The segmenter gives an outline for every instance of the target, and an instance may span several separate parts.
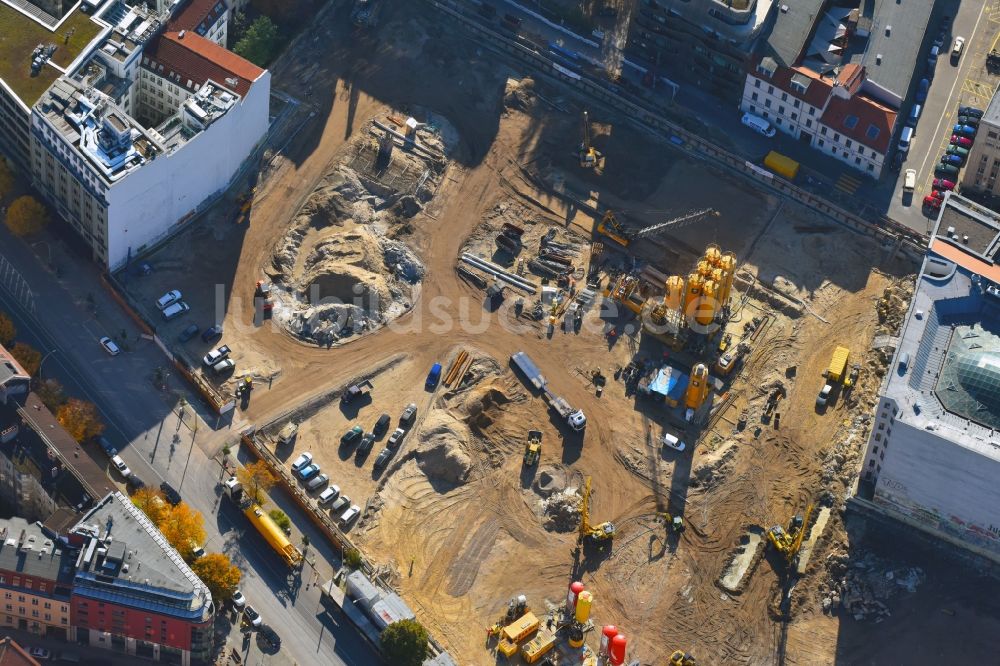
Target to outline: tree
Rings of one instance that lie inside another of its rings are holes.
[[[259,504],[263,502],[263,495],[276,483],[277,479],[263,460],[255,462],[237,470],[237,477],[244,489],[253,500]]]
[[[41,353],[30,346],[22,342],[18,342],[10,349],[10,353],[30,376],[35,376],[40,368],[42,357]]]
[[[165,518],[171,511],[171,507],[165,500],[163,493],[157,489],[149,487],[144,487],[137,490],[131,497],[133,504],[138,508],[158,527],[162,524]]]
[[[0,200],[12,190],[14,182],[14,178],[8,164],[3,156],[0,156]]]
[[[426,658],[428,646],[428,634],[422,625],[415,620],[401,620],[390,625],[381,633],[381,644],[384,657],[388,663],[401,666],[420,666]]]
[[[35,391],[35,392],[49,410],[55,414],[66,403],[67,399],[62,385],[56,379],[48,379],[40,382]]]
[[[95,405],[89,402],[71,398],[63,405],[59,409],[56,415],[59,422],[77,442],[83,442],[102,433],[106,426],[100,421]]]
[[[343,563],[349,568],[353,570],[359,569],[361,567],[363,560],[361,553],[357,548],[349,548],[344,552],[343,559]]]
[[[191,567],[194,572],[208,588],[217,606],[221,605],[231,598],[241,579],[241,572],[236,566],[232,564],[228,557],[221,553],[209,553],[193,562]]]
[[[279,509],[272,509],[268,514],[271,519],[278,525],[278,527],[287,532],[291,529],[291,522],[288,516],[284,512]]]
[[[46,227],[49,221],[48,213],[45,207],[31,196],[26,195],[18,198],[12,203],[8,209],[5,222],[8,228],[15,236],[22,237],[36,234]]]
[[[265,66],[275,57],[282,46],[283,42],[279,27],[267,16],[261,16],[250,25],[242,39],[237,42],[233,49],[234,52],[259,66]]]
[[[191,562],[193,555],[193,550],[204,542],[206,537],[202,515],[183,502],[181,502],[167,511],[158,527],[166,539],[181,555],[185,560]]]
[[[7,347],[11,346],[16,336],[16,327],[9,317],[5,313],[0,313],[0,345]]]

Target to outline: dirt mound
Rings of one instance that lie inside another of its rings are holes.
[[[504,107],[523,111],[529,109],[533,104],[535,99],[534,86],[534,80],[529,77],[525,77],[519,81],[509,77],[506,82],[504,96]]]
[[[578,528],[580,519],[580,511],[581,497],[573,487],[553,495],[541,502],[544,516],[543,526],[547,530],[557,532],[570,532]]]
[[[879,325],[876,334],[895,334],[898,330],[906,313],[913,295],[914,281],[911,277],[896,282],[885,289],[876,306]]]
[[[467,422],[478,429],[487,428],[494,423],[505,405],[513,401],[497,382],[490,382],[476,387],[469,392],[461,407],[461,411],[468,416]]]
[[[446,413],[435,410],[426,420],[420,434],[420,445],[417,451],[417,461],[421,470],[428,478],[441,480],[454,484],[466,483],[473,462],[467,451],[470,435],[466,426]]]
[[[569,477],[567,472],[564,468],[549,466],[542,466],[538,471],[537,475],[531,487],[542,497],[548,497],[555,493],[560,493],[564,491],[568,485]]]

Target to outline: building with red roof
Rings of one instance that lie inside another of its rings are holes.
[[[173,16],[167,23],[167,30],[176,32],[185,31],[210,40],[223,47],[227,44],[227,33],[229,10],[226,0],[188,0],[177,5],[174,10]]]

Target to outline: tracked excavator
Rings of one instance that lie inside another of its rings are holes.
[[[584,491],[582,496],[581,507],[580,533],[579,537],[581,541],[588,538],[599,541],[609,540],[613,538],[615,534],[615,527],[613,523],[608,520],[597,525],[591,525],[590,520],[589,507],[589,503],[591,491],[591,477],[587,476],[585,482]]]
[[[786,565],[786,570],[790,571],[795,566],[801,546],[809,526],[809,522],[813,508],[811,503],[807,508],[804,515],[794,515],[788,525],[787,529],[779,525],[772,526],[766,533],[768,539],[774,547],[784,558]]]

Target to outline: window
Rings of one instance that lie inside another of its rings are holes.
[[[781,100],[783,101],[787,101],[788,95],[787,97],[787,93],[783,92],[781,96]]]
[[[872,458],[869,462],[869,466],[870,468],[875,466],[875,462]]]
[[[878,430],[881,431],[885,429],[885,425],[884,423],[880,423],[878,426]]]
[[[752,93],[751,98],[753,101],[757,101],[758,99],[758,94],[759,93],[756,92]]]
[[[879,450],[877,446],[873,447],[873,454],[878,454]]]
[[[807,119],[806,123],[806,127],[809,128],[811,128],[812,124],[812,120],[811,119]]]
[[[796,99],[794,100],[793,101],[793,107],[795,108],[799,108],[800,106],[800,100]]]
[[[844,126],[849,129],[856,127],[859,120],[858,116],[854,115],[847,115],[844,120]]]
[[[756,107],[753,105],[751,105],[749,106],[751,114],[752,113],[756,113],[757,111]]]
[[[772,100],[768,99],[766,100],[765,101],[765,108],[770,108],[771,106],[771,101]]]
[[[987,136],[992,139],[996,139],[998,138],[998,134],[996,132],[992,131],[987,131]]]
[[[861,163],[861,159],[860,157],[856,157],[855,159],[855,163],[856,165],[860,165]]]
[[[822,126],[824,127],[821,127],[820,134],[824,136],[828,135],[827,134],[827,130],[826,126]]]
[[[877,433],[874,438],[874,439],[876,442],[880,442],[882,438],[882,435],[879,433]]]
[[[866,131],[866,135],[869,139],[874,140],[878,137],[880,133],[880,129],[873,125],[869,125]]]
[[[818,146],[821,147],[823,147],[825,142],[823,141],[825,140],[820,139],[818,142]]]
[[[815,114],[815,109],[814,107],[810,107],[808,111],[808,112],[810,116],[814,116]]]
[[[768,94],[772,94],[774,93],[774,89],[773,86],[768,86]]]
[[[768,119],[769,117],[769,115],[767,111],[763,112],[763,118]]]
[[[783,105],[779,105],[778,110],[779,115],[784,115],[785,111],[785,107]]]
[[[852,140],[848,139],[845,144],[847,148],[851,148],[852,146]]]
[[[793,121],[797,120],[798,113],[793,113],[791,114],[791,118]]]
[[[839,133],[835,133],[834,136],[834,140],[835,142],[839,142],[841,138],[840,134]]]

